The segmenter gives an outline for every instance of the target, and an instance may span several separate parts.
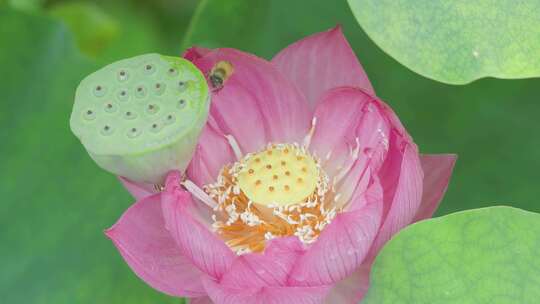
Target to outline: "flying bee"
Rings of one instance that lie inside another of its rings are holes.
[[[233,73],[234,71],[233,65],[228,61],[218,61],[212,68],[208,77],[210,81],[213,90],[216,91],[221,89]]]

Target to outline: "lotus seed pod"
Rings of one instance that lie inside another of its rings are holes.
[[[147,54],[119,61],[109,65],[86,77],[77,88],[70,124],[72,131],[80,140],[90,155],[100,167],[117,175],[126,177],[134,181],[158,184],[162,183],[167,172],[174,169],[184,171],[191,158],[199,135],[207,119],[210,101],[208,86],[204,76],[192,63],[182,58],[164,56],[157,54]]]

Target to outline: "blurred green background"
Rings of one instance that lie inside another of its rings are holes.
[[[212,47],[224,46],[239,48],[269,59],[282,48],[305,36],[340,24],[367,72],[379,96],[392,106],[424,153],[458,153],[459,158],[448,192],[438,211],[439,215],[466,209],[502,204],[540,212],[537,201],[540,191],[540,124],[540,79],[514,80],[484,79],[465,86],[448,86],[413,73],[385,54],[370,41],[354,19],[346,1],[303,0],[293,1],[212,0],[199,2],[194,0],[49,1],[41,0],[0,0],[0,253],[0,303],[177,303],[181,301],[160,294],[148,287],[133,274],[102,231],[114,223],[133,200],[113,177],[96,166],[70,131],[68,122],[76,86],[85,75],[112,61],[142,53],[155,52],[178,56],[186,47],[194,44]]]

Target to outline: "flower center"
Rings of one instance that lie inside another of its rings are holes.
[[[282,146],[273,146],[266,150],[249,156],[242,161],[242,168],[238,175],[238,185],[240,188],[251,201],[264,205],[273,205],[282,206],[301,202],[312,193],[316,189],[319,172],[315,160],[307,153],[296,147]]]
[[[334,192],[329,186],[329,180],[316,159],[303,148],[292,144],[275,144],[262,151],[245,155],[241,160],[223,167],[215,183],[205,185],[204,190],[217,204],[214,209],[213,220],[213,228],[237,254],[263,251],[268,240],[278,237],[296,236],[303,242],[307,244],[314,242],[324,228],[336,215],[334,204]]]

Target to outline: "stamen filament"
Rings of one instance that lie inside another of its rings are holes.
[[[310,129],[305,137],[303,141],[303,147],[308,148],[309,148],[313,134],[314,134],[316,125],[317,119],[315,116],[312,120],[311,128]]]
[[[210,196],[196,185],[196,184],[189,180],[185,180],[182,184],[191,194],[200,200],[208,206],[213,209],[217,207],[218,205]]]
[[[238,143],[233,135],[229,134],[230,135],[225,135],[225,136],[235,155],[237,159],[237,160],[241,160],[243,156],[243,154],[238,144]]]

